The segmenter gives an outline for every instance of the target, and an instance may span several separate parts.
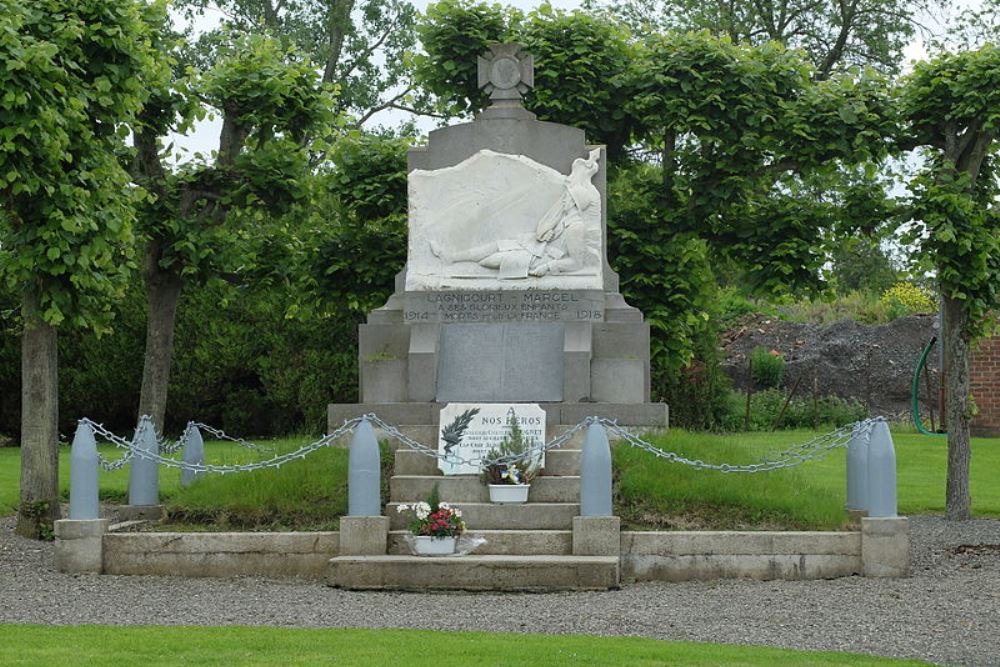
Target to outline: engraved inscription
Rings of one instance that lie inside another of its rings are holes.
[[[404,319],[408,323],[431,322],[488,322],[521,321],[549,322],[566,321],[602,321],[604,317],[604,295],[598,292],[572,291],[495,291],[456,292],[407,292]]]

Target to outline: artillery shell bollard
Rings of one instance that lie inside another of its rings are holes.
[[[159,520],[162,516],[162,507],[159,503],[159,464],[156,460],[142,456],[141,451],[154,455],[159,455],[159,445],[152,420],[147,416],[143,416],[140,420],[133,443],[134,452],[130,465],[129,492],[129,504],[120,508],[119,515],[124,520]]]
[[[867,466],[868,470],[867,500],[868,517],[897,517],[896,459],[891,436],[887,423],[883,420],[879,420],[875,424],[871,432],[868,448]]]
[[[388,546],[389,517],[381,516],[381,459],[377,437],[369,421],[365,418],[357,425],[349,450],[348,489],[348,515],[340,519],[340,541],[339,552],[340,556],[357,555],[385,555]]]
[[[184,434],[183,463],[193,465],[204,465],[204,441],[200,431],[197,427],[191,424]],[[188,486],[194,481],[206,475],[203,471],[196,471],[185,468],[181,470],[181,476],[180,480],[181,486]]]
[[[108,519],[99,519],[99,487],[98,472],[99,460],[95,437],[91,426],[85,422],[81,422],[74,437],[70,459],[70,500],[69,519],[56,521],[54,527],[56,539],[55,550],[55,565],[60,572],[80,574],[85,573],[100,574],[103,566],[103,536],[109,525]]]
[[[580,475],[580,515],[573,519],[573,554],[577,556],[620,556],[620,518],[613,515],[612,500],[612,466],[610,445],[604,425],[595,422],[589,426],[585,436],[581,454]]]
[[[866,515],[868,507],[868,454],[871,431],[859,424],[853,430],[847,451],[847,507],[848,513],[855,524],[860,518]]]
[[[70,463],[70,497],[69,520],[94,520],[99,518],[99,502],[98,498],[99,484],[99,462],[96,442],[92,427],[86,422],[81,422],[77,428],[71,448]]]
[[[884,420],[878,420],[872,429],[868,449],[868,499],[868,517],[861,519],[862,539],[862,563],[865,576],[882,577],[901,577],[909,574],[909,538],[908,519],[897,516],[897,486],[895,453],[888,425]]]

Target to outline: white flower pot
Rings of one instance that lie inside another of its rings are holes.
[[[450,555],[454,553],[456,549],[457,537],[450,537],[414,536],[414,551],[415,555],[424,555],[428,556],[441,555]]]
[[[530,484],[489,484],[490,496],[491,502],[499,504],[519,504],[527,501]]]

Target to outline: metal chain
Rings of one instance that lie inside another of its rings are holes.
[[[362,417],[346,420],[340,428],[317,441],[291,452],[263,461],[248,464],[214,465],[188,463],[143,450],[106,429],[101,425],[86,419],[80,421],[89,424],[96,434],[126,451],[123,456],[111,463],[98,453],[101,466],[108,471],[120,469],[136,455],[172,468],[219,474],[250,471],[267,468],[278,468],[289,461],[300,459],[354,431],[358,424],[366,420],[382,431],[384,435],[421,454],[454,464],[482,467],[493,464],[507,464],[540,457],[544,452],[562,447],[579,432],[593,424],[600,424],[610,433],[658,458],[704,470],[714,470],[725,473],[756,473],[789,468],[827,456],[833,450],[847,446],[853,436],[858,434],[868,439],[876,423],[886,421],[881,417],[852,423],[798,445],[782,450],[765,454],[759,463],[747,464],[707,463],[699,459],[689,459],[675,452],[664,450],[640,438],[611,419],[593,416],[587,418],[546,443],[537,443],[520,453],[493,458],[483,456],[467,457],[437,451],[409,437],[374,414],[367,414]],[[205,424],[191,422],[187,428],[201,428],[215,436],[257,451],[273,450],[230,436]]]
[[[246,449],[263,453],[272,453],[276,450],[270,447],[264,446],[250,442],[242,438],[230,436],[220,429],[217,429],[201,422],[189,422],[187,428],[189,429],[193,427],[198,428],[203,431],[207,432],[219,440],[226,440]]]
[[[80,423],[88,423],[97,435],[128,451],[121,459],[110,464],[98,453],[102,467],[106,470],[113,470],[122,467],[127,458],[134,456],[153,461],[170,468],[216,474],[226,474],[236,472],[245,472],[267,468],[278,468],[292,460],[303,459],[310,454],[328,445],[354,430],[363,418],[355,418],[344,422],[340,428],[318,440],[293,451],[263,461],[247,464],[220,465],[191,463],[166,457],[156,453],[146,451],[107,430],[102,426],[84,418]]]
[[[610,432],[620,437],[631,445],[644,450],[662,459],[704,470],[714,470],[725,473],[756,473],[795,467],[809,461],[825,457],[833,450],[847,446],[854,434],[862,434],[868,439],[875,424],[884,418],[869,419],[843,426],[830,433],[814,438],[807,442],[782,451],[766,454],[760,462],[752,464],[711,464],[698,459],[689,459],[677,453],[663,450],[645,441],[620,427],[613,420],[591,417],[592,422],[601,423]]]

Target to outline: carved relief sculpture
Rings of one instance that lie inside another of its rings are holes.
[[[568,177],[523,155],[510,155],[483,150],[456,166],[432,171],[413,170],[410,175],[410,260],[407,276],[407,290],[451,288],[476,289],[601,289],[602,250],[601,243],[601,195],[591,180],[599,169],[600,149],[593,150],[588,157],[575,159]]]

